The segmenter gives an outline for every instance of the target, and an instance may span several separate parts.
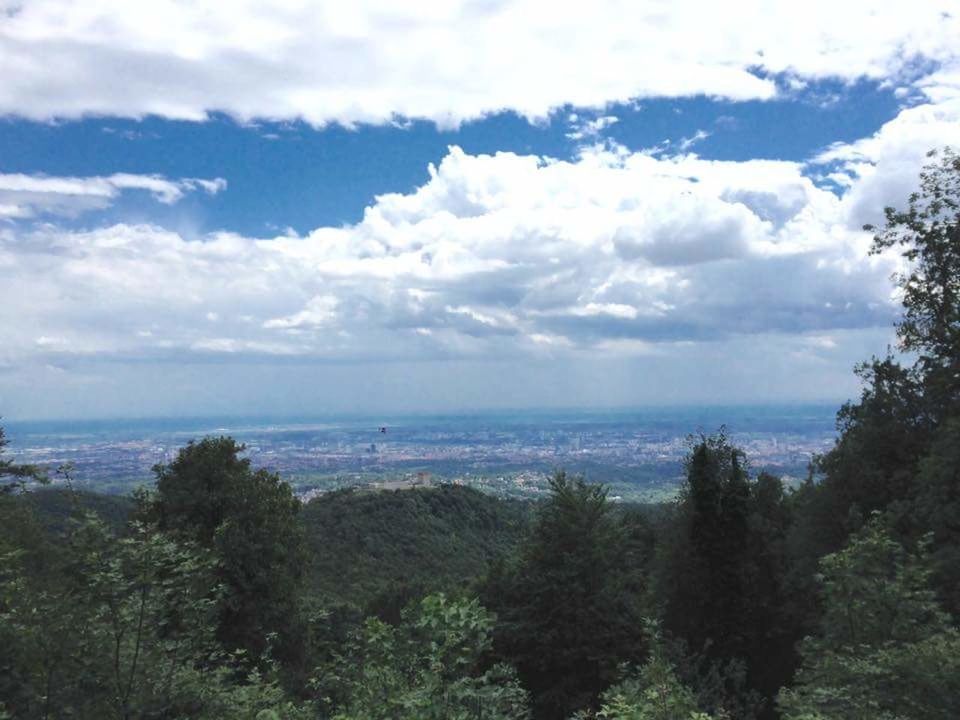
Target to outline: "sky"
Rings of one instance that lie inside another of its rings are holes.
[[[885,206],[903,207],[931,148],[960,145],[960,8],[948,0],[767,2],[466,0],[445,2],[247,2],[0,0],[0,415],[12,419],[464,411],[500,408],[840,402],[859,393],[853,365],[888,350],[900,308],[891,275],[904,267],[897,254],[871,255],[866,223],[881,223]]]

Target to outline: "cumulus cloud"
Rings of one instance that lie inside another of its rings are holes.
[[[144,175],[119,173],[108,176],[70,177],[0,173],[0,219],[22,219],[45,215],[55,215],[73,217],[85,212],[109,207],[125,190],[140,190],[148,192],[159,202],[166,204],[176,203],[188,192],[201,190],[209,194],[215,194],[225,189],[227,184],[223,178],[210,179],[188,178],[173,180],[157,175]]]
[[[813,158],[812,167],[826,170],[829,178],[848,189],[844,196],[843,210],[850,227],[859,227],[867,223],[877,224],[883,221],[883,208],[887,206],[904,207],[907,196],[915,189],[919,171],[926,161],[926,151],[947,146],[960,147],[960,92],[955,98],[937,94],[937,102],[928,102],[905,109],[871,136],[851,143],[837,143]]]
[[[0,113],[39,119],[95,114],[136,117],[148,114],[200,121],[211,111],[224,111],[238,118],[302,118],[312,123],[386,123],[402,118],[424,118],[446,126],[507,109],[537,119],[562,106],[598,107],[635,98],[706,95],[736,100],[767,99],[825,77],[851,81],[862,77],[927,87],[930,96],[943,92],[951,77],[917,78],[916,67],[944,67],[956,58],[960,18],[950,0],[923,0],[879,6],[872,0],[813,0],[802,4],[747,0],[732,6],[695,0],[629,3],[601,0],[588,5],[525,0],[396,3],[391,0],[304,3],[299,0],[180,3],[176,1],[76,3],[65,0],[0,1],[0,60],[5,72],[0,88]]]
[[[888,257],[868,257],[869,235],[849,226],[847,200],[814,184],[800,163],[765,160],[738,162],[709,161],[690,155],[657,158],[640,152],[613,157],[601,150],[568,162],[504,153],[472,156],[453,146],[425,183],[411,193],[380,195],[354,226],[320,228],[308,234],[257,239],[223,232],[192,239],[151,225],[120,225],[80,232],[44,225],[27,230],[11,227],[0,233],[0,347],[6,348],[6,362],[50,362],[81,357],[150,359],[220,357],[261,357],[324,360],[522,357],[577,353],[644,354],[686,343],[780,334],[812,338],[800,350],[825,350],[836,333],[889,326],[896,310],[888,278],[894,262]]]

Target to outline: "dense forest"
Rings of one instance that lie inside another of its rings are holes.
[[[960,716],[960,157],[947,149],[933,154],[905,210],[887,209],[885,227],[874,229],[873,253],[899,248],[906,268],[896,280],[904,307],[897,331],[901,351],[860,364],[861,397],[838,410],[836,446],[815,461],[803,486],[788,491],[778,477],[752,471],[749,458],[723,434],[691,437],[683,487],[670,505],[640,506],[610,502],[603,487],[559,471],[540,503],[508,502],[453,486],[388,492],[338,491],[301,505],[281,476],[251,466],[234,439],[209,437],[186,445],[172,462],[155,467],[155,487],[127,499],[76,492],[68,468],[52,471],[0,459],[0,718],[206,718],[384,720],[532,718],[538,720],[680,720],[732,718],[946,720]]]

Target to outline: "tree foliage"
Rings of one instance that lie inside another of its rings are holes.
[[[288,697],[275,678],[243,669],[243,656],[226,652],[216,638],[218,614],[226,589],[219,579],[221,564],[214,551],[183,535],[166,532],[150,522],[134,521],[119,533],[84,506],[84,496],[74,496],[71,516],[48,526],[37,519],[27,493],[0,497],[0,623],[0,707],[14,718],[193,718],[246,717],[306,718],[314,716],[309,707]]]
[[[817,718],[845,720],[930,718],[946,720],[960,715],[960,635],[936,600],[929,583],[930,574],[924,554],[909,554],[891,535],[878,515],[839,552],[827,556],[821,561],[824,609],[819,635],[805,639],[801,646],[803,664],[793,687],[782,691],[778,702],[787,720],[801,720]]]
[[[461,588],[485,573],[489,565],[508,553],[519,541],[530,517],[529,503],[499,500],[464,486],[444,485],[437,487],[390,491],[338,491],[320,496],[305,505],[299,513],[309,551],[305,572],[305,585],[316,598],[327,605],[342,604],[396,623],[403,607],[422,595]]]
[[[215,609],[219,594],[215,562],[208,551],[163,534],[146,525],[134,523],[123,537],[116,537],[95,515],[78,516],[61,546],[48,554],[49,565],[44,572],[30,572],[12,553],[4,557],[0,604],[0,636],[3,646],[0,694],[15,717],[58,718],[131,718],[216,717],[215,709],[226,704],[239,685],[230,679],[235,671],[215,671],[210,664],[232,665],[215,642]]]
[[[211,550],[218,561],[218,576],[225,589],[219,606],[218,638],[227,650],[244,650],[251,659],[261,658],[273,634],[279,639],[273,651],[286,660],[298,655],[298,604],[304,558],[303,532],[296,519],[301,506],[288,485],[277,475],[262,469],[253,471],[249,459],[241,457],[244,447],[228,437],[208,438],[187,444],[170,464],[156,466],[157,488],[147,516],[162,530]]]
[[[496,638],[497,651],[514,666],[533,697],[535,716],[542,718],[564,718],[576,710],[592,705],[599,693],[617,677],[619,663],[641,659],[644,646],[642,629],[643,563],[648,550],[636,528],[639,518],[615,513],[603,488],[559,472],[550,480],[551,493],[538,512],[532,531],[514,560],[491,577],[484,596],[500,616]]]
[[[8,494],[22,489],[28,481],[46,482],[47,478],[42,469],[34,465],[17,463],[10,459],[3,457],[5,450],[9,443],[3,427],[0,427],[0,494]]]
[[[896,277],[903,296],[904,315],[897,328],[901,349],[917,354],[916,371],[922,379],[927,412],[934,423],[958,413],[960,398],[960,156],[948,148],[942,151],[933,151],[928,155],[933,160],[921,172],[919,190],[910,195],[907,210],[885,209],[886,225],[874,238],[873,252],[878,253],[892,247],[900,247],[909,269]]]
[[[601,696],[601,708],[594,714],[583,713],[578,720],[657,720],[710,720],[710,716],[700,711],[695,693],[681,682],[660,636],[656,623],[651,622],[647,624],[650,648],[648,660],[635,672],[627,672],[626,677],[603,692]]]
[[[713,696],[707,704],[710,710],[726,709],[744,718],[752,714],[751,690],[770,699],[792,671],[794,632],[786,612],[785,569],[785,540],[790,518],[781,480],[765,473],[750,479],[744,454],[721,433],[694,441],[686,465],[686,480],[669,523],[663,528],[653,575],[652,591],[666,630],[685,644],[690,652],[691,675],[701,693]]]
[[[320,674],[316,684],[335,700],[334,720],[522,720],[528,716],[526,696],[509,666],[487,664],[495,618],[475,600],[452,600],[441,594],[428,596],[405,609],[401,623],[395,627],[373,617],[354,635],[342,654]]]
[[[956,569],[960,551],[960,533],[951,511],[957,507],[958,483],[954,451],[960,417],[960,157],[948,149],[930,154],[931,161],[921,173],[919,190],[909,197],[905,211],[887,207],[885,228],[874,230],[873,253],[899,249],[906,269],[895,277],[903,302],[903,317],[897,328],[900,349],[907,354],[902,358],[875,358],[857,368],[864,385],[859,401],[846,404],[838,414],[838,443],[815,464],[820,481],[804,490],[790,542],[793,566],[806,569],[794,578],[810,578],[818,557],[837,551],[874,510],[889,516],[895,535],[904,543],[914,543],[929,531],[935,532],[935,586],[949,611],[960,618],[960,573]],[[794,584],[809,609],[815,611],[813,582],[800,580]]]

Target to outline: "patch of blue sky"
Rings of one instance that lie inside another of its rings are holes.
[[[453,144],[472,154],[504,151],[570,160],[591,137],[574,137],[577,123],[603,117],[617,117],[592,137],[614,141],[630,150],[658,149],[663,153],[694,152],[706,159],[739,161],[758,158],[803,161],[835,142],[850,142],[873,134],[909,100],[889,84],[821,81],[787,89],[781,100],[734,102],[704,97],[646,100],[587,110],[569,107],[558,108],[546,122],[532,123],[508,111],[444,131],[424,121],[399,122],[395,125],[315,128],[299,121],[240,124],[223,115],[213,115],[207,122],[180,122],[151,117],[140,120],[91,118],[61,123],[40,123],[11,119],[0,121],[0,172],[74,176],[108,175],[118,172],[161,175],[171,178],[226,178],[228,189],[216,195],[190,193],[173,206],[160,204],[146,192],[128,192],[108,209],[86,213],[66,223],[79,227],[97,227],[109,222],[149,222],[192,236],[219,229],[257,236],[276,235],[290,228],[301,234],[321,226],[335,226],[357,222],[378,193],[410,192],[428,179],[428,164],[439,162]]]

